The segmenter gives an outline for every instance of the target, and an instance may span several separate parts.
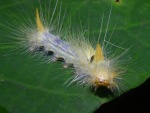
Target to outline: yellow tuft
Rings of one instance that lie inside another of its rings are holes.
[[[39,32],[43,32],[44,30],[44,28],[39,15],[38,9],[36,7],[36,20],[37,28]]]
[[[96,63],[97,63],[104,60],[103,52],[101,47],[100,44],[97,44],[95,52],[94,61]]]

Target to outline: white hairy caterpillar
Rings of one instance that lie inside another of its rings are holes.
[[[84,34],[80,33],[79,32],[80,35],[75,34],[68,31],[65,32],[65,35],[60,35],[63,28],[59,25],[58,24],[59,30],[55,31],[51,25],[49,26],[48,27],[46,23],[42,13],[39,13],[38,9],[36,9],[36,15],[35,13],[36,18],[35,21],[36,25],[33,27],[26,27],[26,25],[22,24],[21,32],[17,37],[23,37],[22,40],[21,44],[26,48],[28,52],[33,52],[47,54],[51,53],[51,57],[49,60],[51,61],[64,60],[64,67],[69,67],[67,66],[73,65],[74,71],[75,69],[75,74],[69,85],[75,82],[77,82],[81,84],[82,85],[87,85],[92,86],[96,89],[100,86],[104,86],[114,91],[115,89],[119,90],[119,86],[122,73],[123,74],[124,70],[118,66],[118,62],[117,61],[122,54],[120,56],[113,58],[107,56],[107,46],[112,45],[114,45],[108,41],[106,41],[107,32],[109,24],[111,13],[111,9],[108,19],[108,21],[104,38],[104,43],[103,41],[100,45],[99,40],[100,36],[99,35],[98,42],[94,45],[96,45],[96,47],[92,47],[94,46],[85,38]],[[58,1],[57,1],[53,11],[51,19],[49,20],[51,24],[52,23]],[[103,20],[103,15],[102,18],[102,23],[100,29],[100,34],[101,35]],[[61,17],[58,17],[58,22],[60,18]],[[61,14],[61,9],[60,12]],[[61,40],[64,39],[66,40]]]

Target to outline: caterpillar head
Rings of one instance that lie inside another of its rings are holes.
[[[115,87],[115,82],[114,81],[116,74],[115,73],[111,71],[107,68],[108,70],[102,68],[98,70],[93,73],[94,75],[93,80],[93,84],[95,88],[96,89],[101,86],[107,87],[107,88],[111,89]]]
[[[99,86],[103,86],[106,87],[110,89],[112,89],[116,86],[114,80],[114,79],[117,75],[117,74],[114,69],[113,69],[111,64],[110,61],[105,59],[103,53],[102,49],[100,45],[99,43],[96,48],[94,57],[92,63],[92,73],[91,71],[92,79],[92,83],[96,90]]]

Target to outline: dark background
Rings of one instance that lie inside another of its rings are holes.
[[[134,89],[133,89],[117,98],[110,102],[103,105],[96,111],[93,113],[124,113],[122,112],[129,113],[133,113],[137,112],[144,113],[150,113],[150,79],[148,79],[145,83],[138,87]]]

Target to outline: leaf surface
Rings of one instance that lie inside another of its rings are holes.
[[[78,113],[88,113],[93,112],[103,104],[110,101],[116,97],[106,90],[106,92],[94,93],[90,88],[86,87],[82,87],[74,84],[69,87],[63,84],[74,74],[69,69],[67,70],[62,68],[62,64],[58,63],[41,63],[41,59],[37,59],[37,57],[32,57],[32,55],[23,55],[19,53],[20,52],[11,54],[13,49],[12,43],[10,37],[8,37],[9,31],[4,31],[2,24],[0,27],[0,104],[1,108],[5,108],[11,113]],[[104,11],[104,25],[106,26],[109,13],[112,3],[112,12],[110,21],[110,25],[108,29],[108,37],[110,35],[116,22],[117,22],[117,26],[111,38],[111,42],[116,44],[125,48],[132,47],[126,55],[131,57],[128,68],[127,67],[127,72],[124,76],[123,83],[126,87],[126,91],[136,87],[142,84],[145,80],[149,78],[150,74],[150,37],[149,33],[150,29],[150,0],[141,1],[143,0],[137,0],[133,1],[129,0],[123,0],[119,3],[114,3],[114,1],[106,0],[70,0],[63,0],[58,2],[61,4],[62,2],[62,10],[67,7],[67,11],[71,14],[70,17],[74,19],[73,24],[76,24],[80,26],[80,23],[75,21],[80,17],[80,21],[87,24],[83,22],[89,20],[91,26],[93,30],[88,31],[92,34],[93,32],[96,40],[98,37],[101,19],[101,15],[102,15]],[[24,10],[30,15],[34,14],[33,9],[40,5],[38,0],[33,1],[27,0],[6,0],[4,1],[0,1],[0,20],[10,23],[14,21],[9,14],[11,12],[19,18],[22,19],[24,18],[19,14]],[[43,0],[41,4],[47,3],[48,4],[50,0]],[[50,3],[53,7],[56,1],[54,0]],[[102,30],[102,36],[105,32],[105,29]],[[8,17],[3,15],[9,15],[9,19]],[[118,15],[119,17],[117,21]]]

